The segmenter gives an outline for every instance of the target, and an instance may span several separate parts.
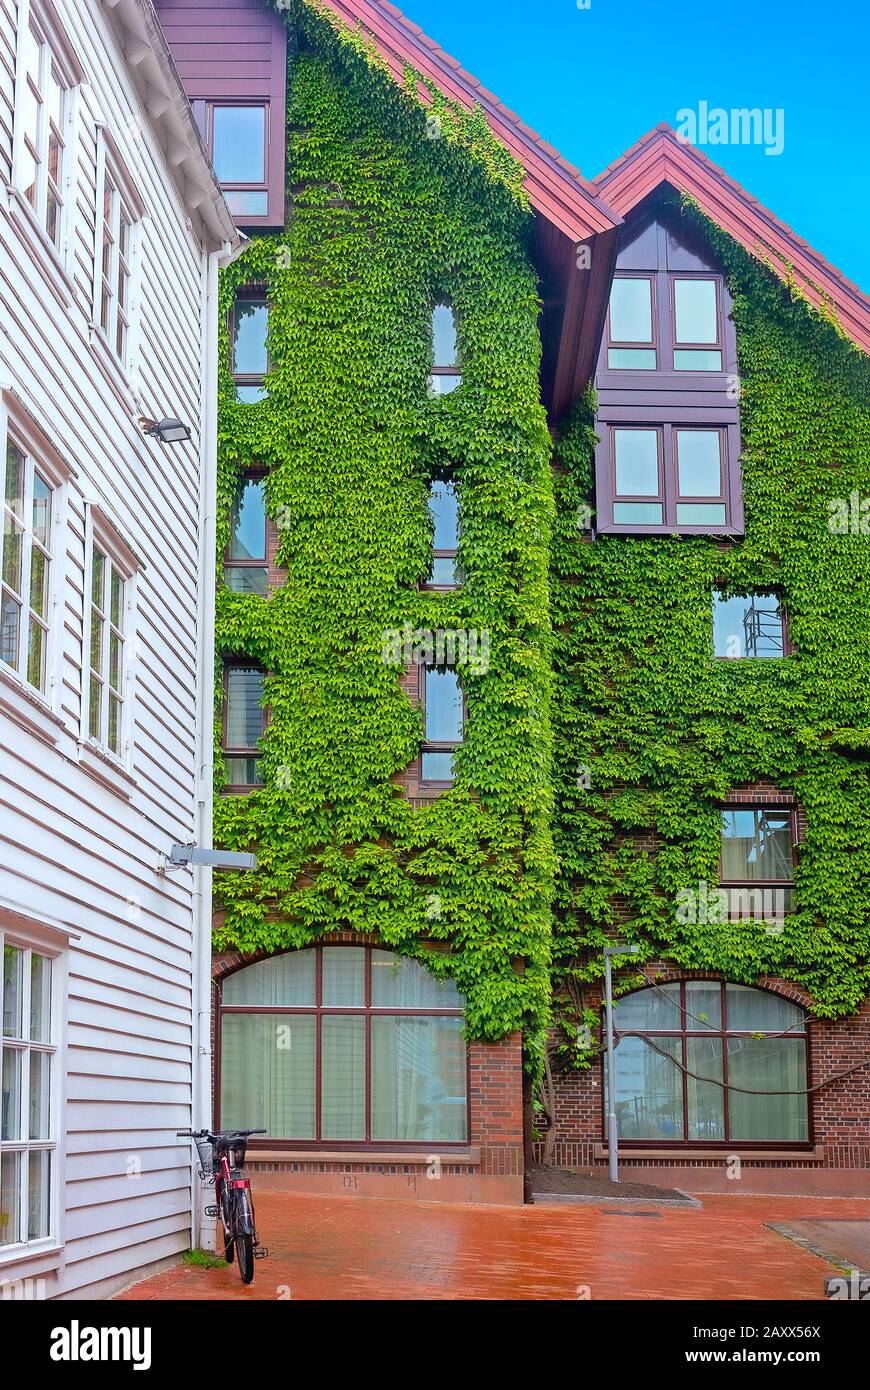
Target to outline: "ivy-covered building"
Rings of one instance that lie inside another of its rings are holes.
[[[604,948],[620,941],[639,949],[618,959],[617,1111],[625,1159],[640,1164],[744,1164],[821,1170],[870,1167],[870,624],[870,304],[861,292],[698,152],[659,127],[591,184],[384,0],[280,0],[274,11],[241,1],[200,62],[191,4],[158,6],[220,180],[249,245],[222,277],[217,733],[221,762],[215,836],[230,849],[257,849],[259,872],[222,878],[215,927],[215,1104],[218,1123],[269,1129],[253,1160],[279,1186],[516,1201],[533,1139],[555,1162],[593,1164],[607,1159],[600,1011]]]

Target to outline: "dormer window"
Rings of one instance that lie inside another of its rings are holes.
[[[461,384],[462,378],[458,363],[457,337],[455,319],[452,309],[445,304],[435,305],[432,315],[432,333],[433,363],[429,379],[429,391],[432,396],[449,394]]]
[[[740,535],[743,525],[740,455],[739,406],[732,386],[737,374],[736,339],[724,277],[707,248],[672,209],[638,219],[628,230],[614,276],[596,382],[597,399],[596,504],[599,533]]]

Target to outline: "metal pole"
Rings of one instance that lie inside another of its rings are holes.
[[[614,1050],[613,1012],[611,958],[609,950],[605,950],[605,993],[606,1015],[607,1051],[608,1119],[609,1179],[614,1183],[618,1183],[618,1134],[616,1110],[616,1096]]]

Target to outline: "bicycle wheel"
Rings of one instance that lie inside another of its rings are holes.
[[[250,1284],[254,1276],[254,1220],[252,1204],[247,1189],[236,1189],[234,1193],[234,1223],[233,1227],[240,1278],[244,1284]]]

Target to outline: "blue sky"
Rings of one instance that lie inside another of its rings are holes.
[[[397,0],[400,9],[591,179],[661,119],[676,125],[677,112],[706,101],[709,107],[783,109],[783,153],[767,156],[762,145],[708,145],[704,152],[866,292],[870,292],[870,8],[864,0],[727,0],[722,4],[652,0],[590,0],[590,9],[580,10],[574,0]]]

